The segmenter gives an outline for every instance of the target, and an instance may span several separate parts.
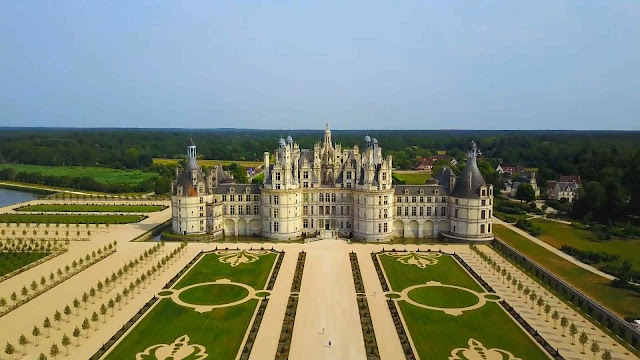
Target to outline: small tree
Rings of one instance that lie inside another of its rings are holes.
[[[23,356],[26,355],[26,347],[29,343],[28,339],[27,338],[24,334],[21,334],[19,337],[18,342],[22,347],[22,352]]]
[[[17,301],[17,295],[15,291],[10,295],[10,299],[14,302]]]
[[[3,297],[1,297],[0,300],[0,308],[2,308],[6,307],[7,303],[6,299]]]
[[[54,314],[54,320],[55,320],[57,324],[57,328],[59,331],[60,327],[60,322],[62,319],[62,315],[57,309]]]
[[[557,310],[555,310],[552,314],[552,319],[554,322],[554,329],[558,328],[557,327],[557,322],[560,318],[560,316]]]
[[[57,359],[57,357],[59,354],[59,349],[56,343],[52,344],[49,353],[49,355],[55,359]]]
[[[44,286],[46,283],[46,279],[43,275],[40,280],[40,285],[44,287]]]
[[[100,313],[103,317],[103,323],[107,322],[106,321],[106,319],[107,307],[103,304],[102,304],[99,309]]]
[[[581,353],[584,354],[585,354],[585,352],[584,348],[589,339],[587,334],[583,331],[580,335],[578,340],[582,347]]]
[[[61,340],[61,344],[65,347],[65,355],[68,355],[69,351],[68,352],[68,348],[71,343],[71,341],[69,337],[65,334],[63,334],[63,336]]]
[[[48,317],[47,316],[43,322],[43,328],[46,329],[47,332],[46,337],[49,338],[50,334],[51,323]]]
[[[39,358],[38,356],[38,360],[48,360],[48,358],[44,353],[40,353]]]
[[[537,295],[534,290],[529,296],[531,303],[531,309],[534,309],[535,301],[537,299]]]
[[[82,323],[81,328],[86,331],[86,336],[84,337],[88,338],[89,336],[90,323],[88,319],[87,320],[86,316]]]
[[[593,359],[595,360],[595,358],[598,352],[600,352],[600,347],[598,343],[594,340],[593,340],[591,345],[590,347],[590,351],[591,351],[593,355]]]
[[[76,297],[73,301],[73,305],[75,310],[75,315],[78,316],[79,314],[80,302]]]
[[[103,283],[100,281],[98,281],[97,285],[97,289],[99,293],[99,298],[101,299],[102,297]]]
[[[38,289],[38,285],[34,279],[30,285],[31,290],[34,292]]]
[[[513,277],[511,281],[511,283],[513,287],[513,288],[512,292],[515,293],[517,289],[518,280],[514,277]]]
[[[79,346],[79,339],[81,334],[81,330],[77,327],[75,327],[72,334],[76,339],[76,346]]]
[[[542,306],[544,305],[544,300],[541,295],[538,299],[538,302],[537,300],[536,305],[538,305],[538,315],[540,315],[540,311],[542,310]]]
[[[528,287],[529,286],[525,287],[523,293],[525,296],[525,305],[528,301],[528,297],[531,291]]]
[[[534,199],[535,201],[535,192],[532,186],[532,185],[525,183],[521,183],[518,187],[518,188],[516,192],[516,198],[520,200],[528,203],[533,201]]]
[[[575,335],[578,333],[578,329],[576,325],[572,322],[569,328],[569,332],[572,339],[572,345],[575,344]]]
[[[28,294],[28,288],[27,290],[26,286],[23,286],[21,290],[21,294],[26,300],[26,298]]]
[[[95,327],[94,330],[97,330],[98,328],[99,315],[94,311],[91,317],[91,321],[94,322]]]
[[[36,326],[34,324],[34,327],[32,331],[32,334],[35,338],[35,345],[38,346],[39,344],[39,337],[41,334],[41,333],[40,329]]]
[[[89,292],[90,298],[91,296],[92,304],[96,304],[95,303],[96,290],[92,287]]]
[[[128,304],[128,297],[129,291],[127,287],[124,287],[122,291],[122,294],[124,298],[125,305]]]
[[[111,309],[111,316],[114,316],[114,311],[115,303],[113,299],[110,299],[108,302],[107,306]]]
[[[8,342],[7,342],[4,350],[7,355],[9,355],[9,359],[11,360],[13,357],[14,352],[15,354],[15,347],[11,344]]]
[[[115,301],[118,305],[118,309],[121,310],[121,305],[122,297],[119,292],[117,295],[116,293]]]
[[[71,308],[67,305],[66,305],[63,311],[66,316],[66,321],[68,324],[70,320],[70,316],[72,312]]]
[[[566,316],[562,316],[561,321],[560,319],[560,324],[563,330],[562,333],[563,338],[565,335],[565,331],[569,324],[569,321],[567,317]]]
[[[552,308],[551,307],[547,302],[544,306],[544,311],[546,315],[545,317],[545,321],[548,322],[548,317],[550,312]]]

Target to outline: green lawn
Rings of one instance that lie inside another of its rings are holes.
[[[147,179],[158,176],[158,174],[149,172],[144,172],[141,170],[126,170],[98,167],[59,166],[46,166],[18,164],[0,164],[0,170],[7,168],[13,168],[17,172],[40,173],[44,176],[56,176],[61,177],[65,176],[74,177],[90,177],[98,182],[106,184],[118,184],[135,185]]]
[[[199,313],[190,308],[186,308],[176,304],[169,299],[162,299],[125,337],[106,358],[111,360],[134,359],[136,354],[155,344],[170,344],[180,336],[189,335],[190,343],[205,346],[209,359],[234,360],[242,345],[243,339],[259,300],[251,300],[236,306],[218,309],[203,313]],[[213,281],[224,278],[250,285],[258,290],[264,288],[272,266],[276,258],[276,254],[263,255],[255,262],[241,264],[235,267],[220,262],[217,254],[207,254],[173,287],[177,289],[194,284]]]
[[[442,308],[460,308],[472,306],[479,302],[478,297],[471,293],[459,289],[443,287],[437,287],[431,288],[427,287],[423,287],[412,290],[408,293],[409,298],[415,301],[425,305]]]
[[[35,205],[29,205],[15,209],[18,211],[33,212],[153,212],[165,209],[167,207],[160,205],[129,205],[107,204],[97,204],[93,205],[87,204],[39,204]]]
[[[0,252],[0,277],[45,257],[51,253],[45,252]]]
[[[431,177],[432,173],[422,172],[409,172],[405,173],[393,172],[393,176],[400,180],[404,180],[406,185],[422,185]]]
[[[611,281],[575,265],[507,228],[495,223],[493,230],[496,236],[554,274],[623,318],[631,316],[640,316],[640,294],[627,290],[610,286]]]
[[[189,289],[180,294],[180,298],[181,300],[191,304],[202,305],[214,305],[230,303],[240,300],[246,297],[249,293],[247,289],[233,285],[214,285],[212,284]]]
[[[133,223],[141,221],[144,217],[140,215],[85,215],[63,214],[0,214],[0,223],[24,223],[75,224],[122,224]]]
[[[542,233],[538,238],[551,245],[559,249],[564,245],[568,245],[583,250],[612,253],[620,256],[620,265],[625,259],[629,260],[634,268],[640,269],[640,239],[626,239],[614,237],[612,240],[602,241],[595,240],[591,231],[576,228],[571,225],[542,219],[532,219],[531,222],[540,227]]]
[[[499,348],[510,352],[517,357],[529,359],[548,359],[547,355],[535,343],[497,303],[489,302],[481,308],[464,313],[458,316],[448,315],[441,311],[436,311],[420,308],[403,301],[398,301],[399,307],[419,356],[423,359],[447,359],[454,348],[467,348],[470,337],[480,342],[487,348]],[[438,281],[444,284],[457,285],[477,291],[483,291],[480,287],[451,256],[438,257],[438,263],[422,269],[412,265],[406,265],[387,255],[381,255],[380,259],[391,286],[397,292],[411,285],[424,283],[428,281]],[[446,294],[439,292],[429,298],[433,300]],[[450,299],[450,305],[460,299]],[[438,300],[446,303],[446,297]]]

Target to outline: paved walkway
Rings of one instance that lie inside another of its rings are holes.
[[[593,273],[603,277],[607,279],[612,280],[616,279],[615,277],[609,274],[603,272],[591,266],[581,262],[573,257],[552,246],[541,240],[531,235],[525,231],[518,228],[495,217],[493,217],[493,223],[502,225],[530,240],[550,251],[566,260],[571,262],[576,265]]]
[[[350,263],[348,254],[350,247],[346,242],[339,240],[325,240],[311,243],[304,247],[307,253],[290,354],[290,359],[362,359],[366,358]],[[330,340],[332,345],[328,346]]]

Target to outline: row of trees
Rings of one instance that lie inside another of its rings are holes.
[[[83,257],[78,258],[78,260],[74,260],[71,264],[64,267],[64,271],[59,267],[54,275],[51,271],[48,277],[42,276],[37,282],[34,278],[27,289],[27,283],[20,289],[20,298],[15,290],[10,295],[11,305],[9,305],[7,299],[0,297],[0,316],[3,316],[19,307],[34,297],[39,295],[43,291],[56,285],[99,260],[103,254],[107,254],[116,250],[117,240],[97,250],[87,254]]]
[[[75,297],[72,303],[74,310],[67,304],[62,311],[55,310],[52,317],[56,325],[56,330],[61,330],[60,322],[70,323],[72,314],[79,318],[81,310],[87,310],[89,301],[94,304],[97,297],[102,300],[102,293],[107,293],[115,289],[117,283],[122,284],[122,280],[134,275],[142,269],[142,265],[148,264],[152,257],[156,257],[164,246],[164,243],[159,243],[136,258],[131,260],[115,272],[108,276],[103,281],[99,280],[95,287],[91,287],[88,292],[83,293],[81,300]],[[80,338],[82,334],[81,329],[85,331],[85,338],[89,338],[89,331],[93,325],[94,330],[98,330],[100,319],[105,323],[109,312],[112,317],[116,310],[121,310],[122,301],[127,304],[130,295],[132,300],[136,292],[140,294],[139,287],[144,287],[156,277],[156,273],[160,271],[174,259],[176,255],[181,255],[187,244],[184,243],[160,260],[140,276],[133,280],[113,297],[99,306],[97,311],[93,311],[90,317],[85,317],[79,326],[75,326],[71,334],[76,340],[76,346],[79,346]],[[53,324],[49,317],[45,317],[42,324],[43,331],[35,324],[32,330],[33,344],[39,346],[40,336],[50,337]],[[26,346],[32,342],[22,333],[18,338],[18,343],[22,348],[23,356],[27,354]],[[71,340],[67,334],[63,333],[61,339],[61,344],[68,356]],[[49,354],[56,359],[60,352],[58,346],[55,342],[51,347]],[[8,341],[4,351],[11,356],[17,349]],[[41,353],[40,358],[45,355]]]
[[[579,333],[578,340],[581,346],[581,353],[585,354],[585,347],[589,340],[589,336],[583,329],[582,333],[575,324],[568,319],[565,315],[561,315],[559,311],[553,308],[551,304],[533,290],[524,284],[509,271],[504,263],[501,265],[489,255],[483,252],[476,245],[470,245],[473,256],[479,260],[481,264],[488,268],[495,274],[501,277],[502,283],[507,285],[507,288],[511,288],[513,293],[518,292],[518,298],[523,298],[525,304],[531,302],[531,309],[538,306],[538,315],[542,316],[543,311],[545,315],[545,321],[549,322],[549,315],[551,312],[551,318],[554,323],[553,328],[557,330],[558,320],[562,329],[562,336],[565,337],[565,332],[568,327],[571,338],[571,343],[575,345],[575,338]],[[601,351],[599,343],[593,338],[590,348],[594,359],[597,353]],[[612,360],[612,354],[607,348],[602,354],[602,360]],[[565,309],[569,308],[565,304]]]

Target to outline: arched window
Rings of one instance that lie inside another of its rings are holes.
[[[483,235],[485,232],[485,226],[486,225],[482,224],[480,226],[480,231]]]

